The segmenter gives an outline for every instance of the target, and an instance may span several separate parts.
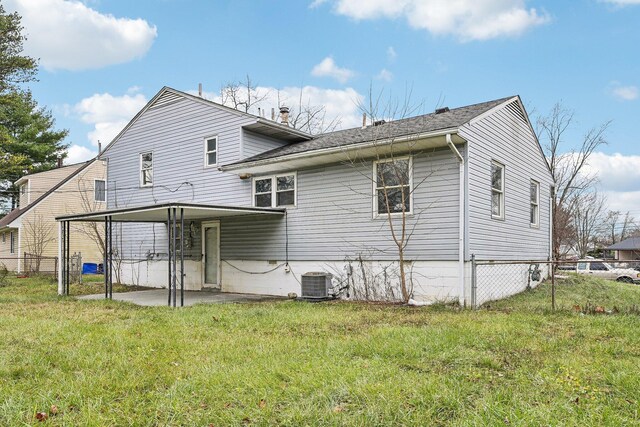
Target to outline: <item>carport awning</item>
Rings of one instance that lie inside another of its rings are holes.
[[[138,207],[126,208],[79,214],[67,215],[56,217],[56,221],[89,222],[101,222],[110,217],[113,222],[167,222],[168,211],[174,208],[178,209],[178,215],[183,210],[185,220],[199,220],[214,219],[223,217],[258,214],[265,215],[284,215],[286,209],[280,208],[266,208],[240,207],[183,203],[167,203]]]

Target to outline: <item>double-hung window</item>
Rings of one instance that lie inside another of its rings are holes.
[[[213,137],[205,139],[205,166],[215,166],[217,163],[217,150],[218,146],[217,141],[217,137]]]
[[[493,161],[491,165],[491,212],[492,218],[499,219],[504,219],[505,196],[504,191],[505,184],[504,173],[504,165],[497,162]]]
[[[153,152],[148,152],[146,153],[140,153],[140,184],[142,187],[153,186]]]
[[[409,157],[396,159],[375,161],[373,165],[374,169],[374,198],[375,212],[377,215],[386,214],[393,214],[412,213],[411,189],[412,183],[412,159]]]
[[[25,183],[20,186],[20,206],[25,206],[28,204],[27,187],[27,183]]]
[[[539,195],[540,185],[536,180],[531,180],[530,185],[530,223],[532,227],[539,227]]]
[[[296,174],[285,174],[273,176],[255,178],[253,182],[254,200],[254,206],[259,207],[272,207],[295,206],[296,202]]]
[[[106,200],[106,182],[103,180],[94,180],[94,200],[97,202],[105,202]]]

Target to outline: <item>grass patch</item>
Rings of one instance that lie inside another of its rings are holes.
[[[112,301],[81,301],[56,296],[55,284],[44,279],[16,279],[0,290],[0,425],[37,425],[36,413],[47,413],[47,425],[359,425],[634,425],[640,423],[638,392],[640,385],[640,316],[624,314],[606,316],[582,315],[571,310],[573,304],[601,297],[612,303],[640,304],[640,287],[577,278],[559,288],[564,309],[552,314],[544,311],[545,287],[493,305],[490,310],[462,311],[449,307],[419,308],[335,302],[316,304],[288,301],[194,306],[189,308],[143,307]]]
[[[576,311],[579,306],[581,311],[590,312],[589,308],[601,307],[606,311],[631,314],[640,314],[640,302],[638,298],[640,291],[640,285],[604,280],[584,275],[568,274],[565,279],[556,280],[556,308],[560,311]],[[502,310],[523,310],[543,312],[551,311],[551,284],[547,281],[536,288],[504,300],[485,304],[483,308]]]

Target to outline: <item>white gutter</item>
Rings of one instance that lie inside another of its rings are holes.
[[[449,135],[453,132],[457,132],[457,128],[450,128],[436,131],[410,135],[394,138],[388,138],[343,146],[339,146],[313,150],[270,158],[251,162],[227,165],[218,167],[218,170],[226,172],[272,164],[283,161],[293,160],[317,157],[335,153],[343,153],[349,151],[354,151],[372,147],[381,146],[393,143],[395,144],[440,136]]]
[[[464,236],[465,198],[464,175],[465,164],[463,157],[455,146],[451,138],[451,133],[446,133],[446,140],[447,144],[459,161],[459,248],[458,246],[459,258],[459,299],[460,303],[463,307],[466,301],[465,294],[465,274],[464,257],[465,247]]]

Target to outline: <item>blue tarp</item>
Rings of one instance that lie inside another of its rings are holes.
[[[82,275],[83,274],[98,274],[98,264],[94,263],[83,263]]]

